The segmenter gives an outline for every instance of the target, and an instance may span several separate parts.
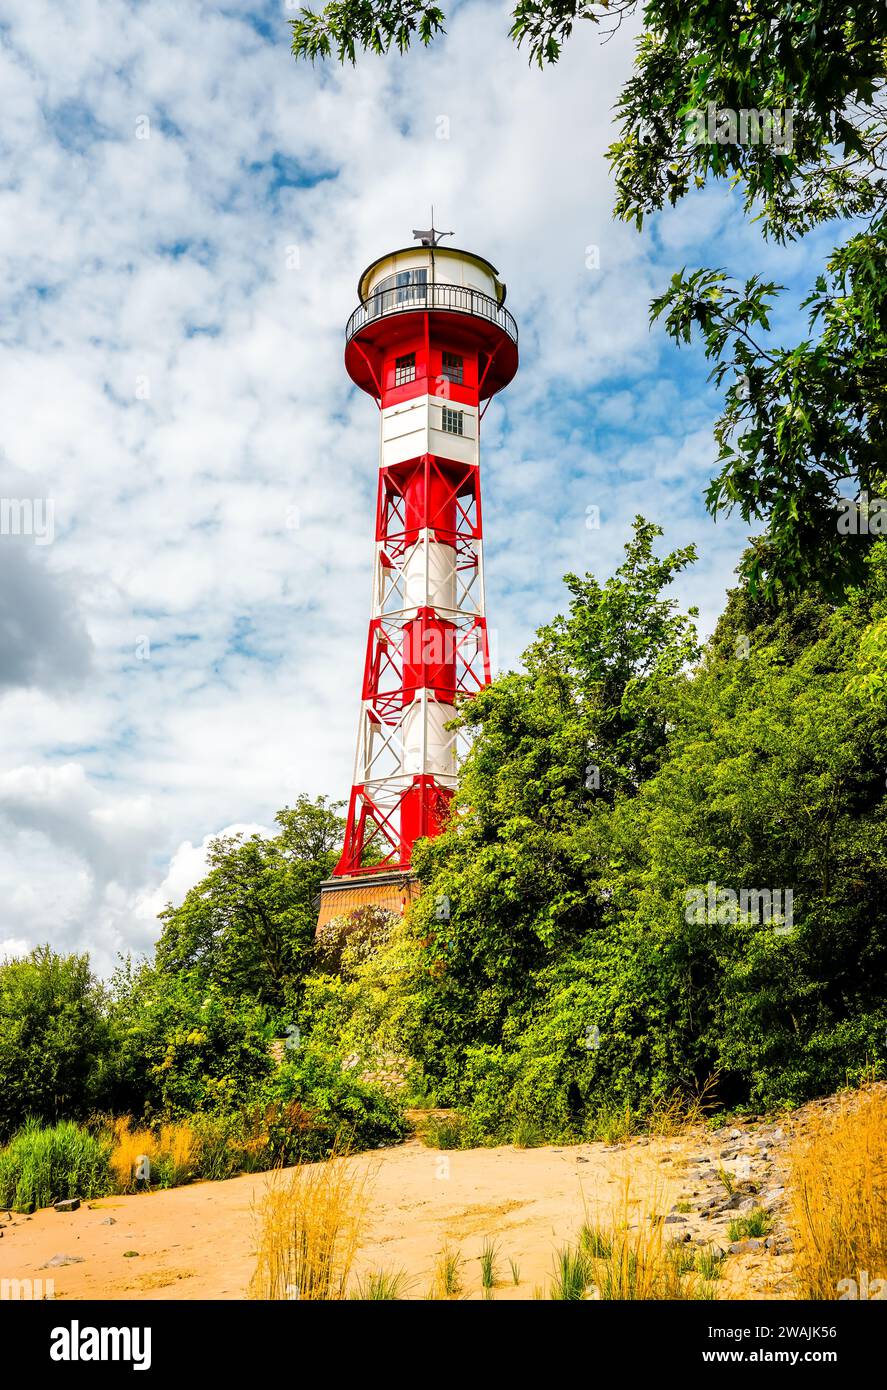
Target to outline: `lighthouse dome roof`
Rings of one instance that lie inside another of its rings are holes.
[[[472,252],[450,246],[414,245],[388,252],[377,258],[363,271],[358,282],[358,295],[362,302],[390,276],[400,272],[426,267],[432,271],[431,280],[440,283],[450,283],[476,289],[494,298],[499,305],[504,304],[506,296],[506,285],[500,278],[497,269],[489,260]]]

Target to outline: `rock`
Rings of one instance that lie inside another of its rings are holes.
[[[580,1163],[588,1163],[590,1160],[587,1158],[578,1155],[576,1161]]]
[[[69,1213],[78,1210],[80,1206],[80,1199],[76,1198],[58,1200],[54,1205],[54,1209],[58,1212],[63,1213]]]
[[[734,1129],[730,1131],[730,1138],[735,1139],[741,1139],[743,1136],[742,1131],[734,1128]]]
[[[722,1159],[734,1160],[738,1155],[738,1151],[733,1147],[725,1148],[720,1151],[719,1157]]]
[[[725,1212],[739,1210],[742,1206],[743,1202],[747,1200],[742,1192],[735,1192],[724,1202],[719,1204],[720,1211]]]
[[[123,1252],[123,1258],[130,1258],[137,1257],[140,1253],[134,1250],[131,1250]]]
[[[749,1238],[749,1239],[733,1242],[729,1245],[729,1252],[732,1254],[738,1254],[749,1253],[759,1250],[763,1247],[763,1241],[758,1238]]]
[[[116,1224],[115,1218],[108,1216],[102,1220],[99,1224],[103,1226],[111,1226]]]
[[[73,1264],[84,1262],[84,1258],[63,1253],[58,1253],[52,1257],[44,1264],[39,1268],[61,1268]]]
[[[770,1210],[784,1199],[785,1189],[781,1185],[768,1190],[761,1199],[761,1204],[765,1209]]]
[[[686,1223],[688,1217],[678,1214],[669,1214],[664,1219],[665,1224]]]

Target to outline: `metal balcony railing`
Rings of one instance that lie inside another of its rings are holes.
[[[346,329],[346,342],[369,323],[384,316],[421,309],[435,309],[462,313],[486,319],[496,324],[517,344],[518,330],[513,315],[492,297],[476,290],[446,283],[424,284],[419,283],[395,286],[374,292],[350,315]]]

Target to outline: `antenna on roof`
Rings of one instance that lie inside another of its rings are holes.
[[[432,204],[431,213],[431,227],[426,230],[418,230],[414,229],[412,233],[413,238],[419,240],[422,245],[428,247],[432,248],[437,246],[443,237],[455,235],[452,231],[437,231],[434,227],[434,211]]]

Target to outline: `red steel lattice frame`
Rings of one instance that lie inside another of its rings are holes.
[[[389,464],[381,460],[376,511],[374,601],[366,645],[356,771],[349,803],[343,852],[333,876],[372,874],[393,869],[408,870],[415,840],[439,833],[445,824],[455,784],[457,733],[450,740],[436,728],[436,772],[426,766],[427,730],[463,698],[473,695],[490,683],[490,659],[483,586],[482,543],[483,532],[477,448],[484,382],[501,344],[501,330],[488,321],[438,313],[392,314],[390,324],[373,320],[372,333],[351,339],[346,357],[352,376],[374,395],[381,411],[422,398],[472,410],[475,421],[475,462],[430,452]],[[421,767],[410,770],[405,752],[407,723],[424,720]],[[444,351],[456,351],[465,362],[464,380],[451,384],[433,371]],[[451,595],[451,603],[429,602],[429,553],[432,546],[441,588]],[[394,360],[411,352],[417,356],[414,381],[395,385]],[[417,603],[410,583],[421,570],[420,550],[425,559],[425,591]],[[352,365],[355,351],[361,360],[360,377]]]

